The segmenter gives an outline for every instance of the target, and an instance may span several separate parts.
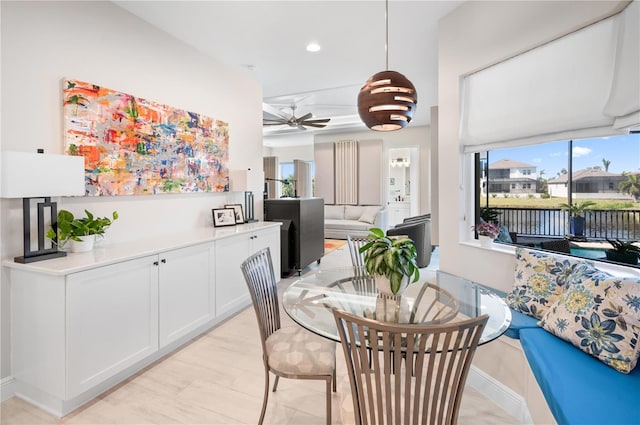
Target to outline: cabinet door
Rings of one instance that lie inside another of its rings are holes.
[[[215,288],[215,311],[216,317],[224,316],[245,306],[250,302],[250,298],[246,284],[240,267],[242,263],[250,254],[250,240],[251,235],[247,234],[240,235],[216,241],[215,272],[216,279]]]
[[[160,254],[159,297],[159,343],[162,347],[188,333],[213,318],[213,307],[210,302],[212,289],[210,271],[213,244],[204,244],[166,252]]]
[[[280,236],[280,228],[276,226],[276,228],[257,231],[252,235],[251,244],[251,254],[255,253],[264,248],[269,247],[272,259],[274,269],[274,273],[277,281],[280,280],[281,273],[280,254],[281,245]]]
[[[72,274],[67,277],[67,361],[68,381],[67,398],[72,398],[150,355],[158,350],[158,267],[154,264],[158,259],[156,255]]]

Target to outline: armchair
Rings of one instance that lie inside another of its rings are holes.
[[[417,254],[417,264],[420,269],[428,266],[430,262],[432,250],[430,228],[430,214],[428,219],[425,215],[421,218],[415,217],[406,218],[403,223],[397,225],[386,232],[388,236],[406,235],[415,243]]]

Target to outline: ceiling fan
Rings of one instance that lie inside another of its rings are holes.
[[[271,119],[263,118],[263,126],[282,125],[288,125],[291,127],[296,127],[301,130],[306,130],[306,127],[324,128],[330,120],[330,118],[310,119],[313,117],[312,113],[308,113],[300,117],[295,117],[296,104],[292,104],[290,107],[292,112],[288,117],[281,114],[279,118]]]

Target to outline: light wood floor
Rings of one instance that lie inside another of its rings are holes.
[[[264,371],[255,314],[250,308],[127,380],[84,406],[61,419],[56,418],[15,397],[0,404],[0,421],[1,425],[88,424],[200,424],[204,425],[225,424],[256,424],[259,416],[263,395]],[[291,380],[281,379],[276,393],[270,393],[265,424],[325,424],[324,385],[322,381]],[[517,420],[507,414],[499,407],[471,388],[467,388],[464,392],[459,420],[459,424],[518,424]],[[333,394],[333,424],[342,424],[340,412],[341,394],[348,390],[342,353],[337,351],[339,392]],[[345,245],[322,259],[321,268],[350,265],[348,249]],[[296,278],[283,279],[280,285],[282,290]],[[283,326],[295,326],[287,316],[283,314]],[[433,273],[432,266],[423,273]]]

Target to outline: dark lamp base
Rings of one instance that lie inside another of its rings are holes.
[[[55,252],[36,255],[26,257],[22,256],[13,258],[15,262],[24,264],[29,263],[57,258],[66,256],[68,254],[63,251],[59,251]]]

